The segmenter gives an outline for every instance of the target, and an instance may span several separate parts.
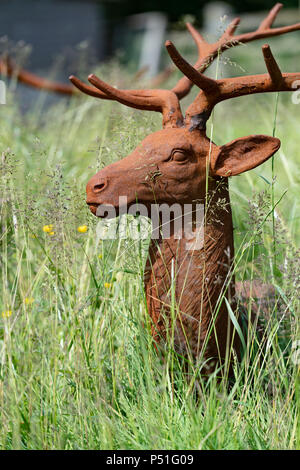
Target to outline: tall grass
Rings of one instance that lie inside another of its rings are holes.
[[[23,115],[11,91],[7,105],[0,108],[1,190],[0,263],[1,267],[0,338],[0,448],[6,449],[293,449],[300,445],[297,424],[299,396],[297,381],[299,369],[292,346],[299,337],[299,193],[299,108],[291,103],[290,96],[279,97],[276,134],[282,141],[282,146],[275,158],[257,169],[231,179],[230,186],[234,217],[237,278],[275,283],[276,299],[260,316],[264,341],[260,343],[252,325],[243,333],[246,346],[242,362],[235,364],[235,379],[231,384],[220,382],[213,375],[206,383],[197,377],[200,384],[197,394],[192,382],[186,380],[172,348],[167,349],[163,360],[155,350],[149,330],[142,279],[142,274],[147,246],[138,242],[123,240],[96,242],[96,220],[85,206],[85,182],[101,167],[126,155],[147,135],[160,127],[160,117],[150,113],[128,110],[120,105],[85,97],[57,103],[46,110],[37,105]],[[217,106],[214,117],[213,139],[218,145],[247,134],[273,134],[275,95],[241,98]],[[87,233],[78,233],[79,225],[88,225]],[[53,225],[51,232],[43,232],[43,226]]]

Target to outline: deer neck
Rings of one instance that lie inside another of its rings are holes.
[[[233,251],[233,228],[227,178],[224,182],[220,179],[211,185],[205,202],[204,217],[204,226],[196,228],[197,220],[193,219],[193,239],[190,234],[179,239],[176,230],[172,230],[168,239],[152,240],[149,247],[149,254],[146,266],[144,279],[149,313],[153,319],[154,337],[164,335],[165,325],[162,319],[162,311],[166,314],[170,310],[172,302],[175,298],[180,312],[185,316],[188,330],[193,330],[201,324],[202,332],[200,336],[204,338],[211,318],[214,314],[220,302],[218,317],[217,329],[226,335],[228,315],[225,303],[220,301],[220,293],[224,292],[229,301],[234,295],[234,281],[233,276],[228,288],[228,281],[232,267]],[[182,335],[178,333],[177,341],[180,351],[185,341]],[[193,343],[193,333],[188,341]],[[198,350],[193,354],[199,354]],[[184,336],[188,336],[185,331]]]

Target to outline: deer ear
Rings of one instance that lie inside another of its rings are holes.
[[[252,169],[263,163],[275,153],[280,148],[280,140],[276,138],[263,135],[253,135],[234,140],[231,142],[220,147],[216,147],[211,156],[211,166],[213,174],[220,176],[233,176]]]

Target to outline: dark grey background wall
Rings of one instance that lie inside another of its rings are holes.
[[[91,0],[80,1],[76,0],[0,0],[0,37],[6,35],[15,42],[22,40],[33,46],[29,61],[31,70],[40,70],[47,69],[58,55],[64,55],[81,42],[87,41],[89,51],[99,60],[105,58],[109,49],[107,28],[101,3]]]

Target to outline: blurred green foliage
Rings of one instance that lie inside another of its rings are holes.
[[[173,22],[177,21],[182,15],[189,14],[195,15],[201,22],[203,7],[209,3],[207,0],[186,0],[182,2],[171,0],[144,0],[99,0],[99,3],[104,4],[108,10],[109,14],[109,17],[123,17],[128,15],[150,11],[161,11],[167,13],[170,21]],[[226,0],[226,3],[230,4],[236,12],[242,12],[267,10],[273,7],[277,1],[273,0],[245,0],[242,2],[239,0]],[[285,8],[295,8],[299,5],[297,0],[287,0],[283,3]]]

